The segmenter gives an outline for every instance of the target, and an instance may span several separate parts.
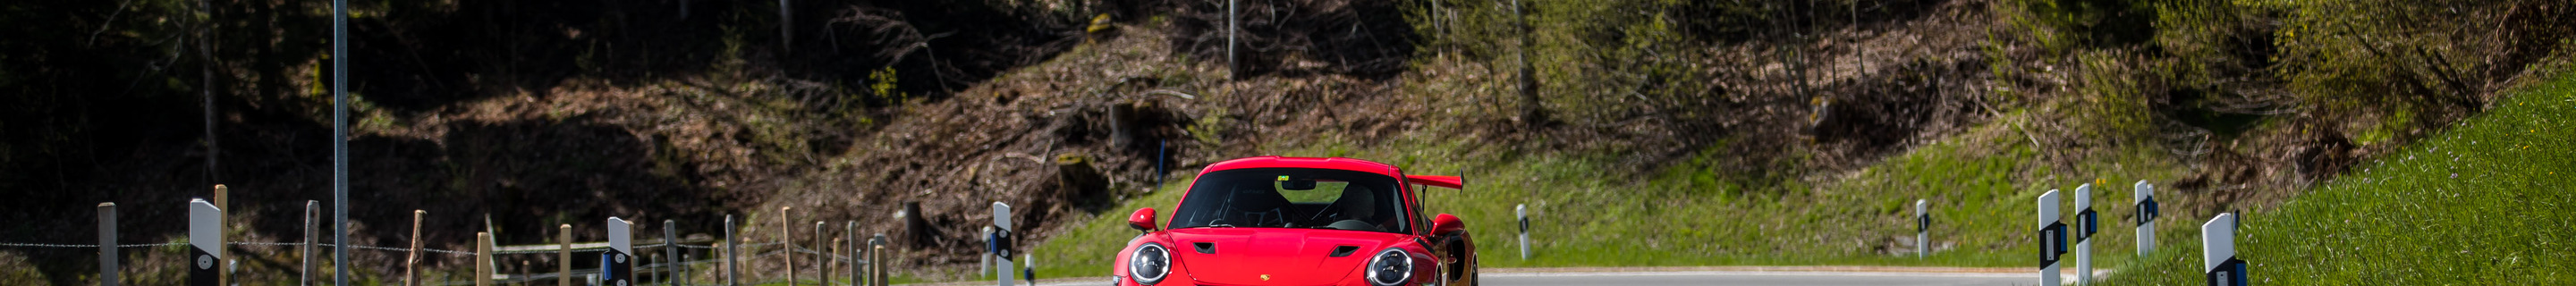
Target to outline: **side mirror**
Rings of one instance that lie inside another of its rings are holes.
[[[1156,220],[1156,211],[1152,208],[1141,208],[1132,214],[1128,220],[1130,228],[1145,232],[1151,232],[1155,230]]]
[[[1464,230],[1463,222],[1453,215],[1443,213],[1436,216],[1432,221],[1432,235],[1450,235]]]

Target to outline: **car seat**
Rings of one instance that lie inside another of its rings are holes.
[[[1243,226],[1271,226],[1284,225],[1285,208],[1292,203],[1278,192],[1272,182],[1265,180],[1238,184],[1229,198],[1228,206],[1233,208],[1226,221]]]

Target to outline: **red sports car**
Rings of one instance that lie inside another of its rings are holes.
[[[1115,285],[1335,285],[1370,286],[1476,284],[1476,258],[1472,241],[1457,218],[1447,214],[1425,216],[1416,191],[1425,186],[1458,189],[1464,185],[1461,177],[1407,175],[1393,165],[1347,158],[1308,158],[1269,156],[1237,159],[1214,164],[1202,170],[1176,207],[1170,224],[1157,228],[1155,209],[1141,208],[1130,216],[1130,226],[1146,233],[1130,241],[1120,253],[1112,272]]]

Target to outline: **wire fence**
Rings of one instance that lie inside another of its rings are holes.
[[[216,258],[222,273],[234,279],[319,281],[329,271],[348,271],[336,275],[393,275],[370,280],[418,282],[428,285],[469,285],[485,283],[524,284],[545,281],[584,281],[597,285],[611,242],[572,242],[568,224],[552,243],[499,246],[488,233],[476,232],[468,250],[421,247],[425,212],[415,211],[408,246],[342,245],[322,241],[319,201],[307,201],[302,241],[230,241],[222,236],[204,237],[234,228],[222,219],[227,188],[217,186],[214,200],[190,200],[188,241],[222,241],[222,247],[241,254],[175,258],[197,263],[144,263],[150,267],[209,267],[206,258]],[[736,234],[733,216],[726,216],[722,239],[679,239],[675,220],[663,221],[661,240],[632,246],[630,256],[614,258],[615,263],[632,265],[632,273],[619,275],[645,285],[675,285],[709,283],[824,283],[860,280],[861,274],[882,279],[887,266],[870,262],[868,245],[881,245],[877,239],[861,240],[852,221],[848,232],[838,233],[843,239],[832,239],[823,222],[817,222],[810,241],[790,240],[787,232],[795,229],[781,220],[778,239],[760,243]],[[123,248],[161,248],[142,251],[151,260],[171,259],[171,251],[194,247],[190,242],[119,244],[117,206],[113,203],[100,203],[97,244],[0,241],[0,250],[53,253],[90,252],[98,253],[98,276],[107,285],[121,284],[121,272],[169,273],[161,270],[129,270],[120,262],[130,255]],[[367,263],[345,263],[329,266],[332,257],[356,253],[387,254]],[[623,232],[626,240],[654,236],[646,232]],[[612,219],[611,224],[624,224],[614,232],[642,225]],[[386,256],[396,257],[388,268]]]
[[[699,270],[716,270],[712,264],[723,263],[722,257],[706,257],[687,261],[655,261],[636,265],[637,273],[660,276],[639,276],[645,285],[722,285],[722,273],[698,274]],[[833,267],[829,271],[818,269],[789,272],[799,277],[794,281],[819,283],[814,276],[824,277],[840,283],[849,283],[849,267],[867,264],[866,260],[836,253],[826,253],[799,245],[735,257],[738,262],[760,261],[790,254],[815,255],[828,256],[835,266],[813,265],[814,268]],[[489,282],[497,284],[518,284],[551,283],[569,275],[579,283],[595,283],[600,270],[592,267],[577,267],[569,273],[552,271],[540,272],[528,271],[527,267],[519,267],[525,275],[496,271]],[[98,244],[72,244],[0,242],[0,248],[29,248],[74,250],[99,248]],[[666,247],[677,247],[686,249],[715,250],[717,246],[685,244],[660,243],[635,247],[639,253],[652,255],[661,253],[642,250]],[[299,247],[308,245],[302,242],[226,242],[226,246]],[[410,252],[410,248],[357,245],[349,245],[350,249],[371,251]],[[478,253],[471,251],[422,248],[420,252],[472,257]],[[116,248],[140,248],[186,246],[190,243],[117,244]],[[559,254],[558,249],[542,250],[492,251],[496,255],[519,254]],[[788,283],[790,279],[773,275],[767,279],[741,280],[744,284]],[[427,283],[431,285],[475,285],[472,280],[438,279],[448,281]],[[583,254],[605,252],[606,248],[571,248],[570,253]],[[781,245],[780,242],[738,244],[737,248],[757,248]],[[334,245],[327,242],[310,243],[321,251],[329,251]],[[505,267],[495,259],[496,268]],[[666,257],[658,257],[654,259],[673,259]]]

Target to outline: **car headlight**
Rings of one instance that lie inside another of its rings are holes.
[[[1366,280],[1374,285],[1385,286],[1399,285],[1409,280],[1413,269],[1413,260],[1405,251],[1395,248],[1390,248],[1382,251],[1373,256],[1366,270]]]
[[[1167,248],[1158,243],[1146,243],[1133,252],[1127,265],[1129,277],[1139,284],[1150,285],[1160,282],[1169,275],[1170,255]]]

